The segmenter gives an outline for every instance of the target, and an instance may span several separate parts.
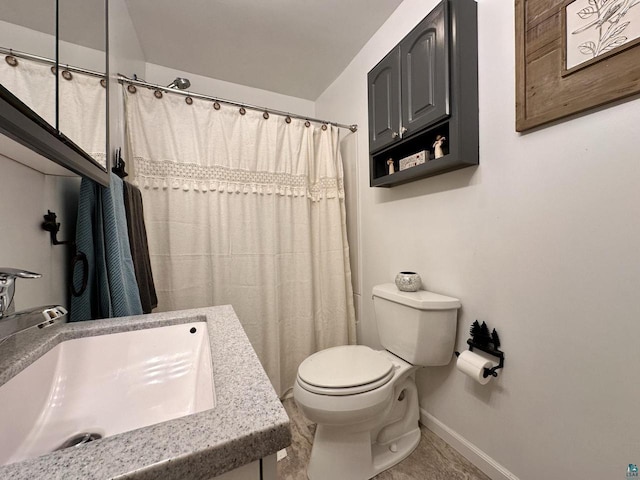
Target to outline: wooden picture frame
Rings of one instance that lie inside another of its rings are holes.
[[[566,69],[566,7],[578,0],[515,0],[516,52],[516,130],[521,132],[640,93],[640,38],[634,39],[572,68]],[[612,6],[625,0],[608,0]],[[640,5],[633,7],[640,12]]]

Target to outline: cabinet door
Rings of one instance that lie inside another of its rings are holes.
[[[400,95],[400,66],[399,51],[397,47],[368,73],[369,133],[370,151],[378,150],[399,139],[400,115],[399,111]]]
[[[447,117],[450,113],[449,108],[449,49],[448,2],[444,0],[413,30],[409,34],[400,44],[401,58],[402,98],[402,135],[406,136],[440,120]]]

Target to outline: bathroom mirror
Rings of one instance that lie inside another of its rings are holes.
[[[106,56],[107,43],[105,14],[106,6],[105,0],[57,0],[58,8],[58,63],[59,67],[58,90],[58,127],[62,134],[86,152],[106,171],[107,93]]]
[[[107,0],[14,0],[3,4],[0,14],[0,133],[75,173],[105,185],[109,183],[107,100],[108,96],[107,39]],[[48,173],[46,168],[37,168],[44,173]]]
[[[51,68],[52,64],[45,61],[56,58],[56,0],[21,0],[4,2],[0,12],[0,44],[1,49],[0,74],[0,83],[51,126],[56,129],[56,77]],[[42,61],[23,58],[19,53],[24,53],[44,60]]]

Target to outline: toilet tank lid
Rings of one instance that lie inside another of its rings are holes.
[[[394,283],[378,285],[373,287],[373,296],[381,298],[417,309],[424,310],[435,310],[458,309],[461,305],[460,300],[447,296],[424,290],[420,290],[416,292],[404,292],[399,290]]]

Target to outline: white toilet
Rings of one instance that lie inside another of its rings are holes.
[[[454,350],[457,313],[460,303],[457,299],[422,290],[417,292],[400,292],[394,284],[390,283],[373,287],[373,300],[380,341],[386,350],[377,351],[365,346],[339,346],[315,353],[301,363],[294,388],[294,398],[306,417],[317,424],[307,475],[310,480],[360,480],[369,479],[406,458],[415,448],[420,440],[418,399],[414,376],[415,370],[420,366],[436,366],[449,364]]]

